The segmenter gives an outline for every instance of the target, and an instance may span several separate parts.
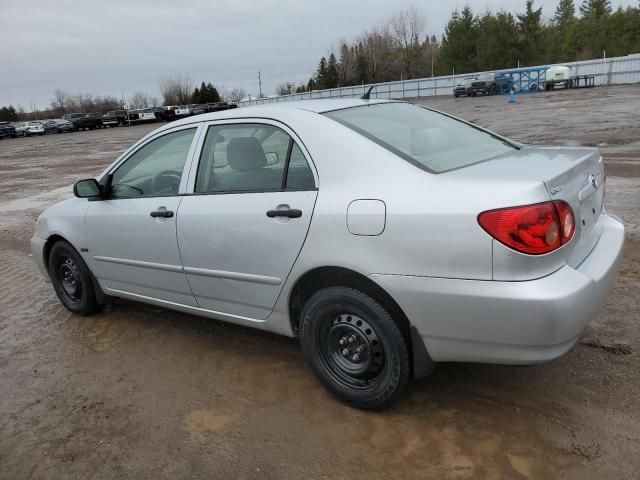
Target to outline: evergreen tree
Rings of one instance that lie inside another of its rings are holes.
[[[584,0],[580,7],[580,12],[583,17],[592,17],[599,18],[606,15],[610,14],[612,10],[611,4],[611,0]]]
[[[495,16],[488,11],[484,16],[480,18],[478,26],[477,53],[476,63],[477,69],[481,71],[492,70],[516,66],[519,52],[518,37],[518,33],[516,21],[512,14],[500,10]]]
[[[0,108],[0,121],[13,122],[17,121],[18,119],[18,114],[14,107],[10,104],[9,107],[4,107]]]
[[[215,87],[209,82],[206,86],[206,94],[201,97],[202,103],[213,103],[220,102],[221,98],[219,93]]]
[[[355,64],[354,83],[358,85],[361,84],[370,82],[369,73],[369,61],[364,51],[362,44],[355,45]]]
[[[448,73],[454,67],[457,73],[464,73],[477,71],[476,59],[478,28],[478,19],[473,13],[469,6],[465,6],[460,12],[454,11],[446,27],[440,52],[440,62],[446,66]]]
[[[520,59],[521,64],[528,65],[533,65],[538,64],[542,61],[543,53],[543,46],[540,40],[542,29],[541,21],[542,11],[542,7],[534,10],[533,6],[534,0],[526,0],[526,6],[525,13],[517,15],[518,20],[519,42],[521,54]]]
[[[573,0],[560,0],[553,18],[555,25],[561,26],[571,21],[575,20],[575,8]]]
[[[336,88],[338,85],[338,72],[336,59],[334,53],[330,53],[329,60],[328,59],[326,72],[325,81],[326,88]]]
[[[200,88],[196,87],[192,95],[192,102],[197,104],[212,103],[220,102],[221,98],[217,89],[210,83],[201,82]]]
[[[309,79],[309,80],[306,87],[307,91],[311,92],[312,91],[317,89],[315,80],[313,77]]]
[[[315,81],[317,88],[323,89],[326,88],[327,66],[327,59],[323,56],[320,61],[315,75]]]

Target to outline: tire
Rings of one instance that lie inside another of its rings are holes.
[[[48,267],[49,275],[52,281],[54,289],[61,303],[71,312],[81,315],[88,315],[101,309],[97,300],[90,272],[85,262],[75,249],[68,243],[64,241],[59,241],[53,245],[49,256]]]
[[[457,98],[459,97],[459,94],[458,93],[454,93],[454,97]]]
[[[410,380],[410,360],[409,349],[397,324],[385,309],[371,297],[357,290],[340,285],[319,290],[307,301],[301,313],[300,328],[300,340],[303,353],[311,369],[320,382],[338,399],[354,407],[364,409],[382,409],[392,404],[405,392]]]
[[[492,95],[496,94],[497,90],[497,86],[495,84],[491,84],[488,89],[487,94],[488,95]]]

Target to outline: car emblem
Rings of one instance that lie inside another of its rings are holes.
[[[598,183],[597,178],[595,175],[591,174],[589,176],[589,180],[592,186],[596,189],[598,188]]]

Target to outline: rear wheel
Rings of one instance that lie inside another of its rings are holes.
[[[300,338],[303,353],[313,372],[323,385],[337,398],[357,408],[370,409],[384,408],[398,399],[407,387],[410,377],[409,351],[399,327],[385,309],[372,298],[362,292],[351,288],[337,286],[323,289],[314,294],[306,303],[301,313]]]
[[[60,241],[53,245],[49,256],[48,269],[56,294],[66,308],[76,314],[87,315],[100,310],[89,270],[83,259],[69,243]]]

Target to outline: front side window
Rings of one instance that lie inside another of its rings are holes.
[[[111,198],[127,198],[176,195],[178,191],[186,159],[197,128],[191,128],[166,134],[147,143],[127,159],[113,174],[111,193]]]
[[[327,112],[325,115],[350,128],[412,163],[430,172],[439,173],[475,164],[517,149],[515,145],[463,122],[424,108],[403,103],[382,103]]]
[[[299,148],[291,137],[280,128],[264,124],[228,124],[209,127],[202,150],[196,179],[195,193],[204,193],[278,191],[285,188],[296,189],[315,189],[315,184],[312,173]],[[284,180],[287,168],[295,168],[296,178],[291,187]],[[306,175],[306,179],[297,179]]]

